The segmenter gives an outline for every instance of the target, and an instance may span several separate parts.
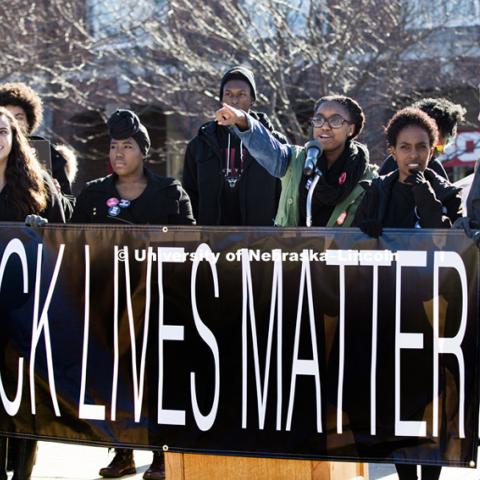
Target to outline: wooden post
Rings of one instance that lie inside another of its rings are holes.
[[[170,453],[165,453],[166,471],[166,480],[214,480],[218,479],[239,480],[250,480],[255,478],[264,479],[287,480],[368,480],[368,464],[357,463],[297,460],[284,460],[274,459],[192,454]]]

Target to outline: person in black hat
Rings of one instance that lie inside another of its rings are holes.
[[[268,226],[273,224],[281,188],[279,180],[272,177],[248,152],[241,141],[229,128],[219,125],[214,121],[210,121],[200,127],[198,133],[188,144],[185,155],[183,175],[183,185],[191,199],[194,215],[199,225],[247,225]],[[225,73],[220,84],[220,101],[245,111],[258,120],[282,143],[286,143],[286,138],[275,130],[265,114],[251,110],[256,97],[256,86],[253,71],[241,66],[236,66]]]
[[[144,162],[151,144],[148,132],[135,113],[128,110],[117,110],[108,120],[110,140],[110,158],[113,174],[89,182],[77,199],[71,222],[76,223],[155,224],[195,224],[189,198],[178,181],[168,177],[160,177],[145,167]],[[152,205],[157,206],[153,210]]]
[[[110,152],[109,156],[113,174],[89,182],[77,199],[71,222],[76,223],[155,224],[191,225],[195,223],[189,199],[179,182],[171,178],[158,176],[145,167],[144,162],[151,144],[148,132],[135,113],[128,110],[117,110],[108,120],[108,125],[110,140]],[[107,467],[100,469],[99,474],[107,478],[116,478],[135,473],[136,469],[132,449],[117,448],[113,459]],[[143,479],[159,480],[165,478],[163,453],[155,450],[151,467],[144,473]]]

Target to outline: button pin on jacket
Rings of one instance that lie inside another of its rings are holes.
[[[109,208],[108,213],[109,215],[114,217],[119,215],[121,210],[119,209],[121,208],[116,205]]]
[[[119,204],[119,199],[115,198],[116,197],[111,197],[106,201],[106,205],[109,207],[113,207]]]

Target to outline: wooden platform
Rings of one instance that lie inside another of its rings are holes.
[[[368,479],[368,471],[367,464],[338,462],[293,460],[283,460],[263,458],[254,458],[192,454],[166,453],[165,457],[167,480],[260,480],[264,479],[281,480],[335,480]]]

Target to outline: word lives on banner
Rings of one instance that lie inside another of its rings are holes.
[[[59,226],[31,229],[19,224],[0,225],[0,306],[1,310],[0,423],[1,434],[115,446],[160,448],[167,445],[170,450],[280,457],[475,466],[478,431],[478,248],[460,231],[386,230],[379,240],[368,238],[356,229],[313,229],[161,227]]]

